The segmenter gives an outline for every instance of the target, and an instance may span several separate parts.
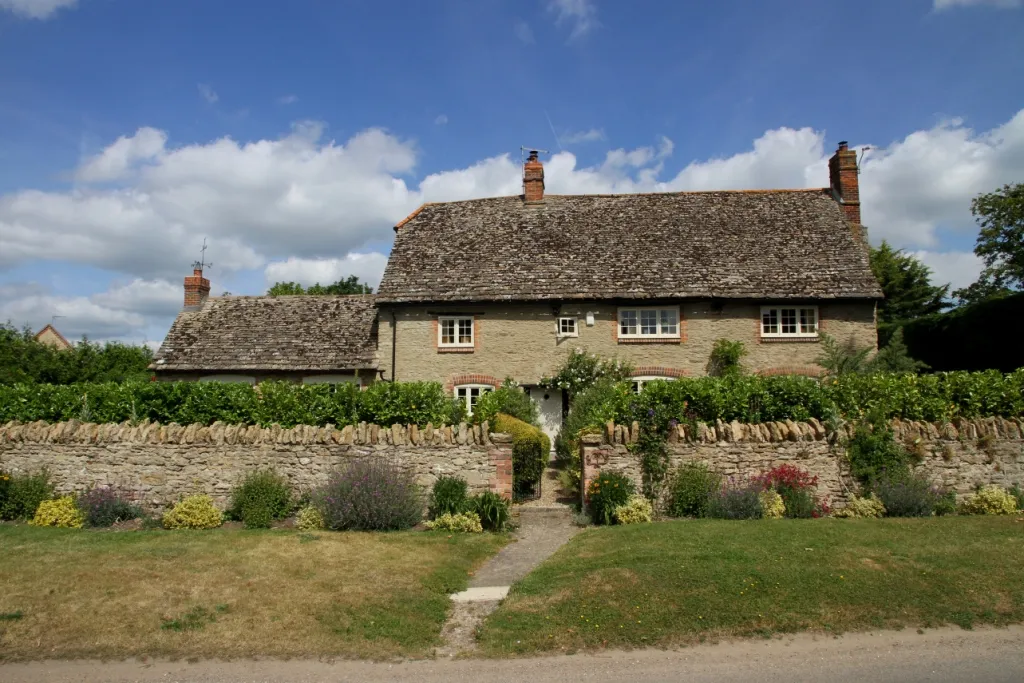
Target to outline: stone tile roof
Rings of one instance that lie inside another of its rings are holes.
[[[882,297],[880,287],[870,271],[866,249],[827,190],[728,191],[618,195],[546,196],[544,202],[527,204],[518,196],[424,205],[396,227],[396,239],[377,296],[377,304],[409,302],[576,299],[733,298],[821,299]]]
[[[257,370],[324,372],[376,367],[376,311],[373,295],[325,296],[294,295],[290,296],[229,296],[208,298],[199,310],[180,312],[149,367],[158,371]]]

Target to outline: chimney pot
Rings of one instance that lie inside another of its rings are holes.
[[[544,199],[544,172],[543,165],[538,158],[538,152],[535,150],[531,150],[523,168],[524,200],[528,203],[542,202]]]
[[[211,289],[209,280],[203,276],[203,269],[194,267],[193,276],[186,276],[184,279],[184,306],[186,310],[196,310],[201,307],[208,297]]]

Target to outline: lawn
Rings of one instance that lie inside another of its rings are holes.
[[[469,572],[508,540],[504,536],[488,534],[448,536],[442,533],[404,532],[387,534],[240,530],[123,532],[66,530],[0,525],[0,660],[158,655],[171,657],[328,656],[379,658],[427,655],[437,643],[449,603],[447,594],[465,588]]]
[[[735,636],[760,636],[805,630],[833,633],[874,628],[930,627],[946,624],[1002,624],[1024,621],[1024,521],[1017,517],[951,517],[920,519],[846,520],[679,521],[638,526],[599,528],[581,534],[512,588],[509,598],[485,622],[481,635],[482,651],[493,656],[547,651],[676,645]]]

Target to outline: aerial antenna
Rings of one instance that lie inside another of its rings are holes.
[[[201,260],[193,262],[193,269],[203,270],[207,267],[212,267],[212,263],[205,262],[205,253],[207,249],[206,238],[204,237],[202,246],[201,251]]]
[[[873,149],[869,146],[864,146],[861,150],[857,165],[857,170],[858,174],[860,173],[861,165],[867,151]]]
[[[520,146],[521,156],[521,167],[525,164],[527,152],[534,153],[541,153],[550,154],[549,150],[543,149],[533,146]]]
[[[51,326],[54,326],[55,320],[58,318],[63,318],[67,316],[61,315],[56,315],[56,314],[51,316]]]

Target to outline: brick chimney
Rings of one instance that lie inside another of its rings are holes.
[[[524,199],[527,203],[540,202],[544,201],[544,172],[543,165],[538,158],[538,152],[534,150],[530,152],[523,169]]]
[[[202,268],[197,265],[194,269],[193,276],[186,276],[184,279],[184,306],[186,310],[195,310],[201,307],[210,294],[210,281],[204,277]]]
[[[847,141],[840,141],[836,153],[829,159],[830,186],[834,196],[841,205],[848,221],[856,225],[861,225],[858,173],[857,158],[856,151],[849,149]]]

